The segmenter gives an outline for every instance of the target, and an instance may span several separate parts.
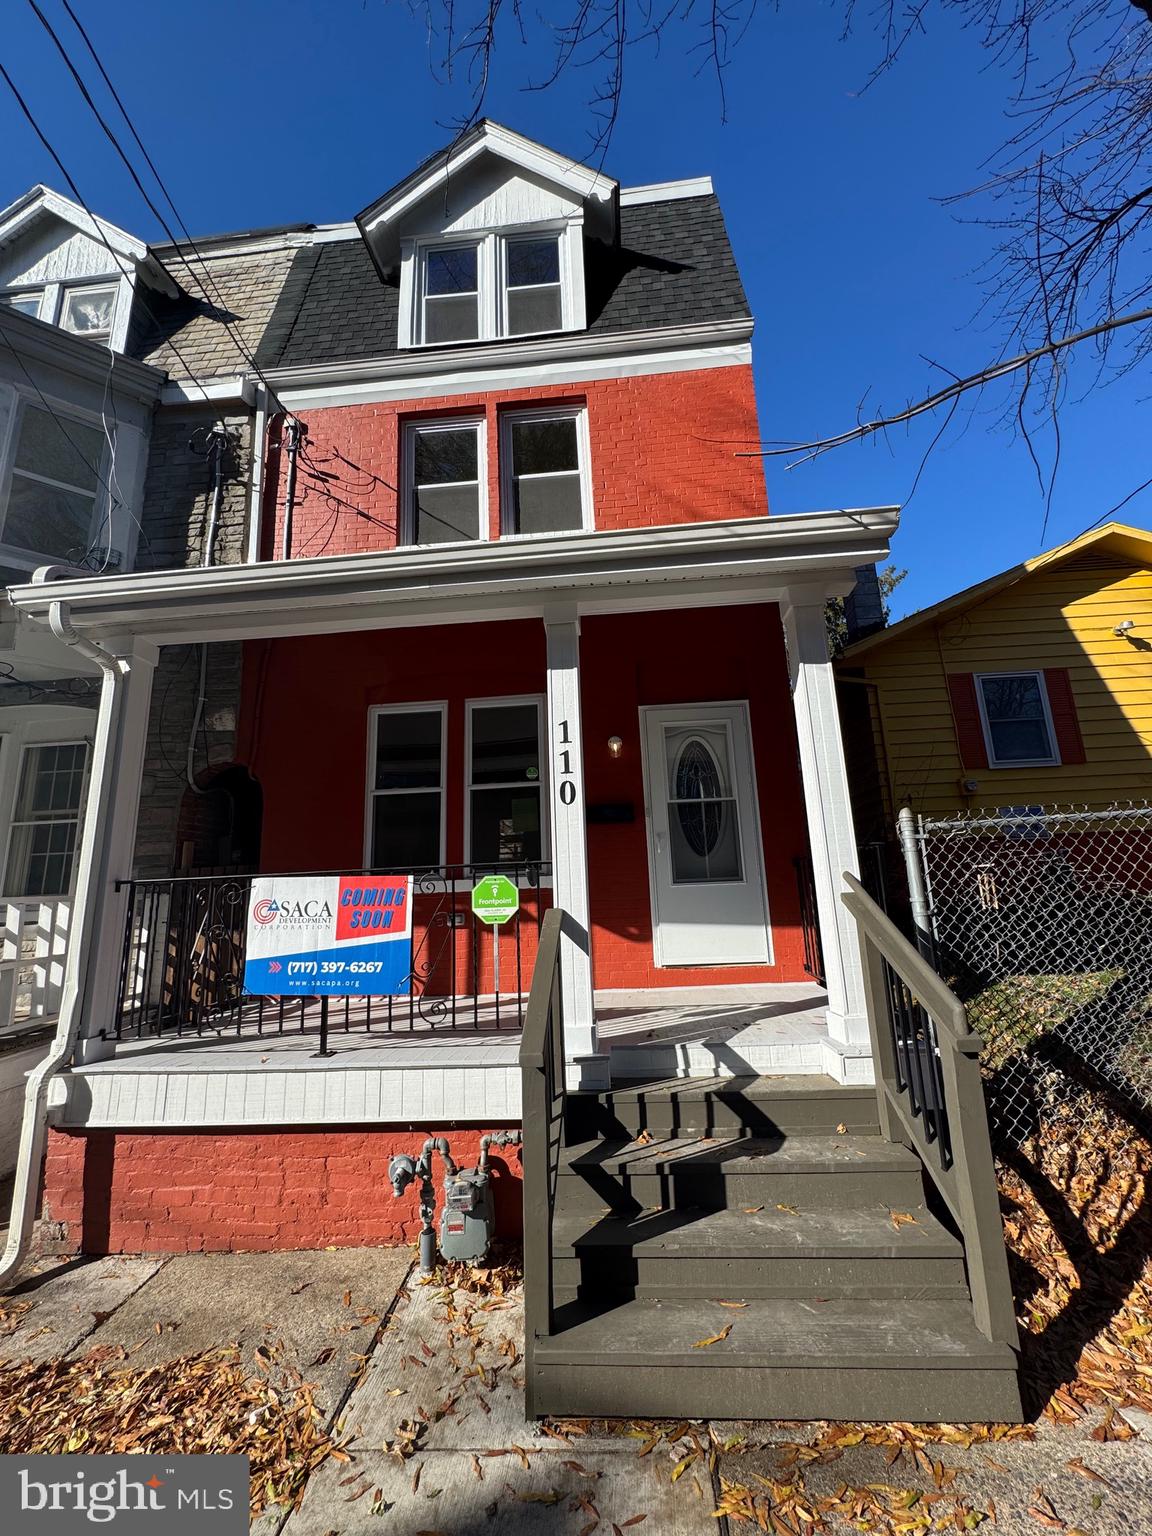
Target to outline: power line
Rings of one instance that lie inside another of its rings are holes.
[[[93,225],[98,237],[113,259],[122,276],[128,279],[131,275],[119,254],[112,246],[104,232],[102,223],[87,205],[77,185],[55,149],[44,133],[27,103],[17,88],[2,61],[0,61],[0,74],[37,137],[59,170],[74,197]],[[208,392],[170,337],[168,343],[186,371],[188,377],[201,392],[206,403],[210,401]],[[159,328],[159,322],[155,314],[139,292],[134,288],[134,296],[154,325]]]
[[[280,408],[285,408],[244,339],[226,317],[227,302],[216,283],[205,258],[196,245],[163,179],[159,173],[85,29],[66,0],[62,3],[82,39],[186,240],[204,271],[204,278],[196,274],[165,217],[154,203],[117,136],[101,113],[63,43],[35,0],[27,1],[56,47],[86,103],[126,168],[150,211],[158,221],[188,273],[203,284],[205,276],[220,310],[223,323],[240,352]]]

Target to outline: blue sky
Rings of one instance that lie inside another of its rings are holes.
[[[981,264],[994,249],[991,231],[959,220],[936,200],[973,185],[1004,134],[1011,77],[945,16],[884,80],[863,90],[878,45],[865,26],[844,43],[840,8],[810,0],[787,0],[755,18],[727,75],[728,121],[722,124],[715,81],[685,49],[695,38],[679,29],[629,57],[623,109],[605,168],[626,184],[713,174],[757,321],[755,355],[763,437],[804,440],[852,425],[863,400],[868,414],[891,409],[938,386],[944,377],[923,356],[965,374],[997,354],[1003,335],[977,316]],[[439,144],[467,99],[463,88],[431,79],[424,27],[398,0],[199,0],[195,7],[147,0],[73,0],[193,234],[288,222],[346,220]],[[924,469],[893,549],[908,574],[893,611],[916,609],[1039,550],[1045,507],[1028,453],[1001,423],[1005,396],[990,393],[960,410]],[[1044,545],[1078,534],[1150,475],[1147,385],[1137,376],[1090,392],[1091,368],[1074,364],[1061,425],[1061,465]],[[163,237],[23,0],[9,0],[3,59],[92,208],[146,238]],[[776,513],[906,501],[937,422],[928,418],[911,432],[837,451],[789,472],[778,458],[766,464],[770,503]],[[521,89],[542,72],[542,53],[509,30],[487,103],[487,114],[568,153],[585,152],[595,71],[578,72],[546,93]],[[39,180],[67,189],[0,81],[0,202]],[[1123,509],[1124,520],[1152,527],[1152,489]],[[60,0],[41,0],[54,25],[67,26]]]

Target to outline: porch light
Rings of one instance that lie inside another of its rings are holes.
[[[609,756],[613,759],[619,759],[622,754],[623,746],[622,739],[618,736],[614,735],[609,738],[607,743]]]

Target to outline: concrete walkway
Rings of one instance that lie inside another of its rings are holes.
[[[970,1530],[987,1521],[990,1536],[1032,1536],[1044,1529],[1099,1536],[1152,1528],[1152,1426],[1130,1413],[1138,1437],[1104,1442],[1091,1438],[1100,1414],[1071,1429],[1041,1424],[1033,1438],[926,1446],[921,1455],[867,1442],[836,1444],[824,1426],[720,1423],[671,1426],[558,1424],[550,1432],[523,1420],[522,1312],[519,1292],[501,1295],[477,1280],[464,1289],[418,1283],[407,1251],[372,1250],[47,1262],[4,1303],[0,1358],[44,1358],[81,1354],[98,1345],[124,1345],[134,1366],[154,1363],[236,1341],[248,1356],[271,1341],[317,1385],[317,1403],[352,1459],[327,1461],[313,1474],[298,1510],[270,1509],[256,1524],[257,1536],[480,1536],[529,1536],[557,1532],[565,1536],[730,1536],[756,1529],[757,1512],[782,1499],[786,1528],[808,1531],[809,1523],[787,1511],[792,1496],[821,1511],[832,1533],[862,1528],[820,1507],[843,1489],[889,1512],[866,1528],[878,1531],[945,1528],[905,1523],[915,1517]],[[722,1501],[732,1518],[715,1518]]]

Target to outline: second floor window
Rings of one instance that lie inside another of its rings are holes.
[[[475,540],[487,536],[487,505],[484,464],[484,422],[479,420],[456,420],[443,422],[411,424],[406,432],[407,518],[400,535],[403,542],[422,544]]]
[[[510,413],[502,422],[502,461],[504,469],[504,498],[503,529],[504,534],[529,535],[581,529],[591,525],[586,467],[585,412],[568,410]]]
[[[20,412],[5,505],[0,508],[0,542],[70,563],[79,563],[86,555],[92,541],[97,500],[100,487],[99,468],[106,444],[101,430],[26,402]]]

